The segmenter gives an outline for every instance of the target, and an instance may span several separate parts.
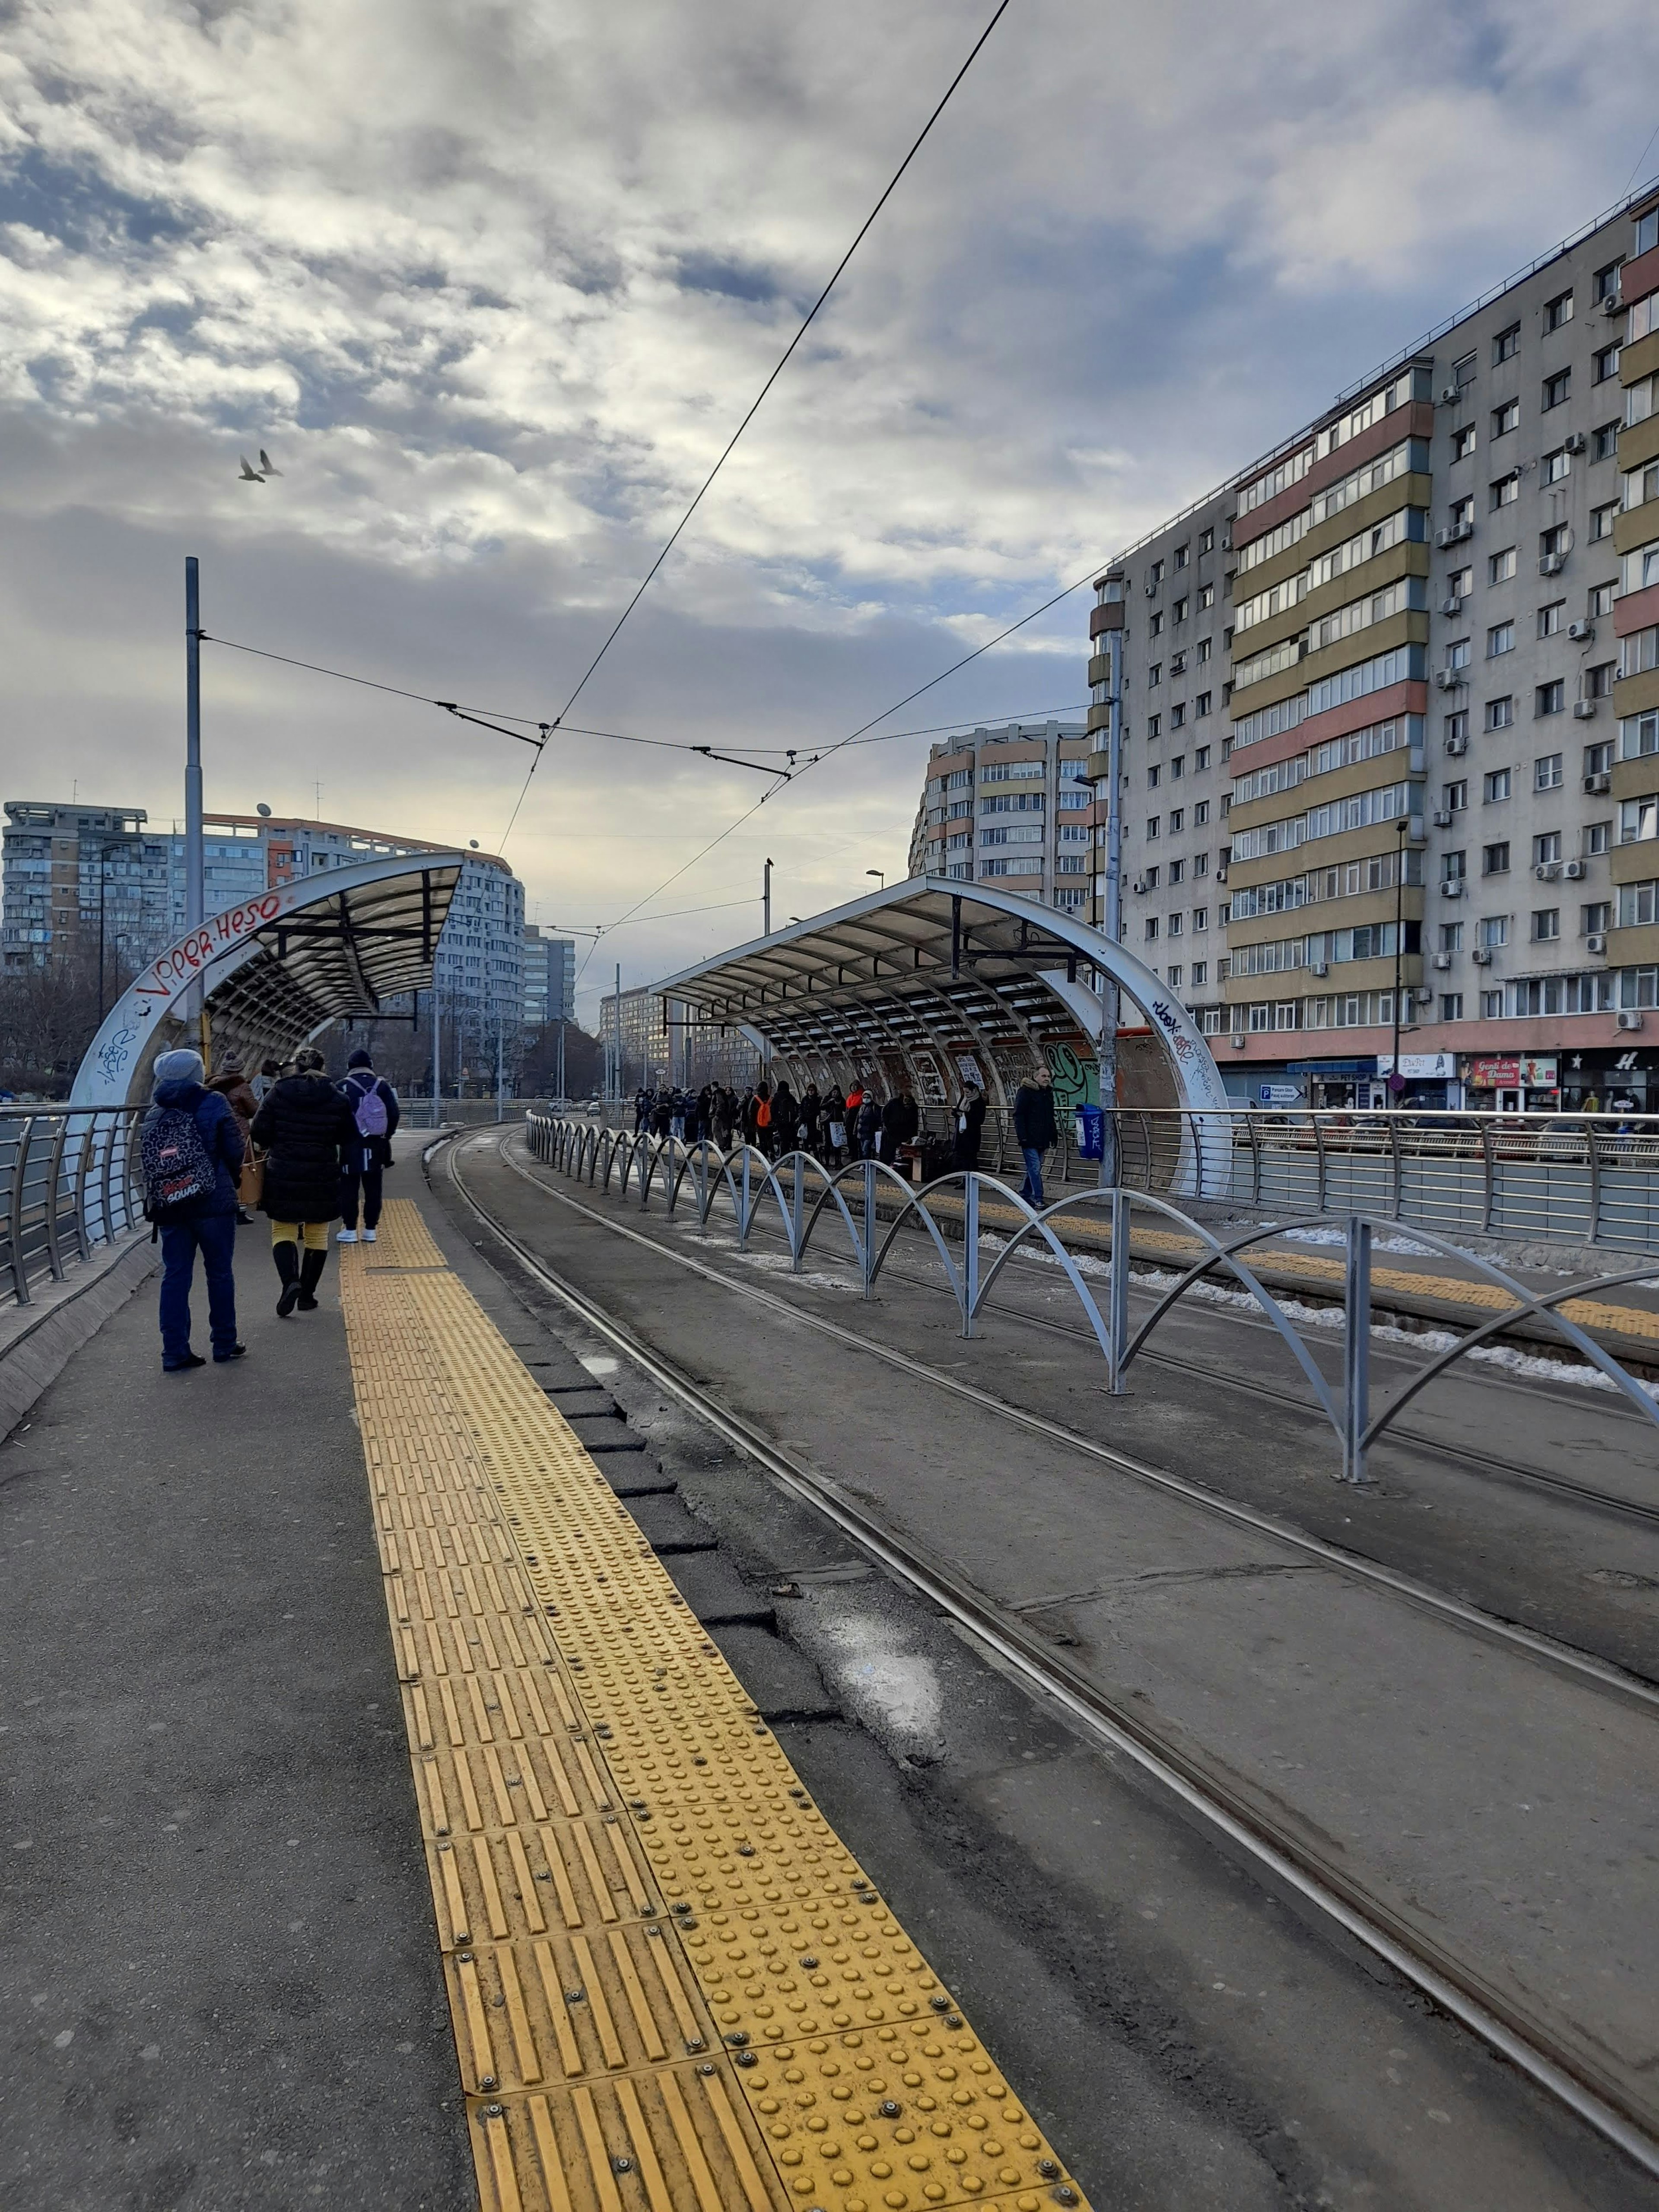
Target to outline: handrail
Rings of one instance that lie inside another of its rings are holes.
[[[143,1206],[132,1189],[131,1132],[143,1105],[101,1109],[30,1107],[0,1108],[0,1284],[8,1286],[12,1302],[22,1307],[33,1303],[33,1285],[64,1279],[67,1243],[76,1260],[87,1261],[97,1245],[106,1245],[137,1224]]]
[[[846,1229],[866,1299],[901,1231],[911,1221],[929,1237],[960,1316],[963,1336],[972,1339],[994,1282],[1028,1238],[1042,1243],[1068,1279],[1107,1363],[1109,1394],[1123,1395],[1126,1372],[1161,1322],[1203,1278],[1219,1270],[1240,1284],[1280,1337],[1340,1441],[1341,1480],[1366,1483],[1368,1453],[1401,1409],[1461,1358],[1522,1318],[1550,1323],[1576,1355],[1599,1370],[1638,1412],[1659,1428],[1659,1402],[1583,1328],[1557,1310],[1577,1296],[1647,1279],[1652,1263],[1613,1276],[1593,1276],[1535,1294],[1508,1273],[1428,1228],[1415,1231],[1430,1252],[1470,1266],[1483,1283],[1505,1291],[1513,1303],[1470,1328],[1372,1416],[1370,1384],[1370,1266],[1375,1233],[1399,1221],[1400,1155],[1390,1158],[1395,1212],[1377,1219],[1357,1212],[1317,1215],[1317,1224],[1340,1229],[1346,1253],[1342,1387],[1332,1389],[1298,1330],[1243,1254],[1285,1231],[1282,1224],[1257,1224],[1225,1239],[1162,1195],[1121,1185],[1069,1192],[1037,1208],[994,1175],[956,1170],[918,1188],[885,1163],[865,1158],[830,1170],[811,1154],[795,1150],[777,1162],[745,1143],[726,1153],[707,1139],[691,1144],[645,1132],[592,1132],[533,1109],[526,1118],[529,1145],[537,1158],[592,1183],[605,1151],[604,1191],[618,1152],[624,1155],[618,1194],[626,1199],[631,1175],[642,1210],[658,1185],[671,1218],[689,1181],[694,1191],[699,1227],[705,1228],[724,1189],[737,1222],[739,1249],[744,1249],[769,1188],[776,1200],[793,1272],[799,1273],[817,1224],[833,1207]],[[1132,1334],[1127,1318],[1133,1210],[1139,1207],[1176,1225],[1195,1245],[1198,1255],[1155,1300],[1151,1313]],[[1109,1207],[1109,1297],[1103,1316],[1076,1258],[1054,1228],[1055,1215]],[[981,1271],[982,1202],[988,1199],[1017,1224],[988,1268]],[[855,1186],[862,1196],[861,1224],[842,1195],[843,1182]],[[881,1191],[893,1214],[878,1243]],[[804,1198],[809,1176],[820,1185],[809,1212]],[[960,1265],[951,1257],[951,1239],[962,1245]]]

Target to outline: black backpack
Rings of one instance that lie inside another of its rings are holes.
[[[153,1107],[142,1125],[140,1137],[145,1218],[158,1224],[174,1218],[182,1209],[214,1192],[216,1182],[216,1170],[203,1140],[193,1111],[180,1107]]]

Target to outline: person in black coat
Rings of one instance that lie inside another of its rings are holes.
[[[268,1093],[254,1119],[251,1134],[266,1154],[261,1207],[270,1219],[273,1255],[282,1286],[276,1310],[284,1319],[295,1310],[313,1311],[328,1253],[329,1224],[341,1213],[341,1172],[343,1157],[360,1139],[354,1110],[326,1076],[321,1053],[308,1049],[297,1055],[295,1074],[283,1077]]]
[[[977,1171],[987,1105],[983,1092],[979,1085],[968,1081],[957,1112],[951,1165],[954,1171]]]

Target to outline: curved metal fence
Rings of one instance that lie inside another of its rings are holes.
[[[1595,1367],[1657,1429],[1659,1405],[1587,1331],[1558,1310],[1576,1297],[1648,1278],[1652,1263],[1613,1276],[1598,1275],[1539,1293],[1420,1224],[1413,1231],[1431,1251],[1458,1261],[1513,1300],[1439,1352],[1382,1408],[1372,1410],[1370,1379],[1370,1282],[1373,1233],[1400,1218],[1321,1211],[1310,1219],[1341,1229],[1345,1252],[1342,1385],[1332,1388],[1294,1323],[1249,1263],[1252,1248],[1283,1233],[1281,1224],[1258,1225],[1224,1238],[1156,1192],[1124,1186],[1068,1192],[1038,1209],[997,1177],[976,1171],[951,1172],[919,1188],[880,1160],[859,1160],[834,1170],[799,1150],[775,1162],[750,1146],[724,1152],[706,1140],[692,1143],[531,1111],[526,1123],[532,1154],[576,1180],[648,1207],[654,1192],[671,1217],[689,1192],[700,1225],[707,1225],[718,1203],[728,1204],[744,1249],[760,1217],[775,1212],[796,1274],[823,1224],[844,1231],[867,1299],[901,1232],[912,1228],[929,1244],[958,1310],[963,1337],[974,1337],[994,1284],[1023,1246],[1039,1250],[1063,1270],[1107,1364],[1109,1392],[1121,1395],[1129,1368],[1160,1322],[1200,1279],[1219,1272],[1250,1296],[1278,1334],[1338,1437],[1343,1480],[1364,1482],[1368,1453],[1399,1412],[1463,1356],[1523,1317],[1548,1322],[1577,1356]],[[1198,1256],[1157,1298],[1151,1313],[1132,1333],[1128,1314],[1133,1218],[1141,1209],[1175,1226],[1198,1246]],[[1110,1220],[1105,1310],[1054,1225],[1055,1215],[1100,1211]],[[987,1263],[981,1218],[986,1197],[1017,1224]]]
[[[141,1107],[77,1109],[23,1107],[0,1110],[0,1292],[21,1305],[31,1304],[31,1284],[64,1279],[66,1265],[141,1224],[143,1198],[133,1148]]]

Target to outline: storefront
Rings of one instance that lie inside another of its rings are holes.
[[[1401,1054],[1399,1066],[1401,1080],[1397,1093],[1401,1107],[1425,1110],[1456,1109],[1463,1104],[1463,1087],[1458,1073],[1457,1055],[1451,1052]],[[1376,1072],[1392,1094],[1396,1087],[1387,1083],[1395,1067],[1394,1055],[1386,1054],[1377,1055]]]
[[[1467,1105],[1477,1109],[1506,1112],[1550,1112],[1560,1110],[1563,1103],[1559,1085],[1559,1055],[1553,1054],[1507,1055],[1462,1055],[1462,1079]]]
[[[1565,1110],[1659,1111],[1659,1048],[1610,1048],[1573,1051],[1559,1054],[1561,1103]]]
[[[1366,1109],[1389,1104],[1389,1094],[1378,1078],[1379,1063],[1375,1055],[1359,1058],[1290,1063],[1284,1073],[1283,1084],[1300,1085],[1306,1103],[1315,1107]]]

